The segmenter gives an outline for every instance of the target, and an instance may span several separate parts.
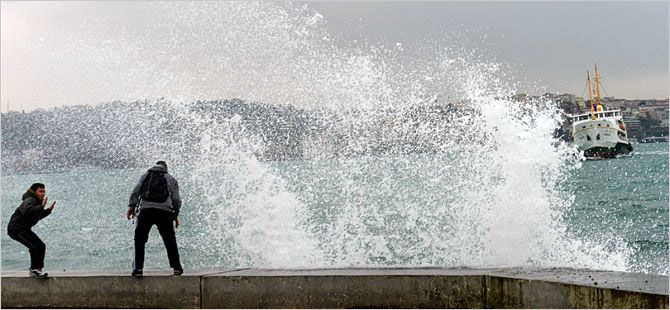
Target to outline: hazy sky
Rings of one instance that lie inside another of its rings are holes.
[[[564,92],[582,95],[585,73],[598,63],[607,95],[623,98],[666,98],[670,97],[669,58],[669,2],[501,2],[306,2],[306,6],[321,13],[327,31],[343,45],[354,40],[395,44],[420,49],[422,42],[458,38],[454,44],[467,49],[476,49],[485,56],[509,65],[530,80],[552,92]],[[133,49],[134,38],[142,38],[142,46],[151,46],[155,37],[167,37],[176,32],[188,36],[200,14],[216,15],[214,21],[226,19],[226,14],[196,12],[193,17],[177,15],[161,19],[161,4],[148,5],[129,2],[19,2],[3,1],[1,8],[1,89],[2,111],[6,111],[8,99],[12,110],[45,108],[67,104],[91,104],[107,101],[131,99],[135,96],[161,96],[161,85],[153,85],[151,91],[139,87],[136,79],[125,79],[131,75],[149,75],[157,68],[149,66],[138,69],[136,64],[151,62],[141,48]],[[179,53],[179,64],[184,71],[195,70],[196,64]],[[206,37],[194,35],[190,44],[208,46]],[[125,57],[133,57],[132,66],[125,62]],[[211,93],[226,96],[226,91]],[[117,47],[104,49],[106,44]],[[166,91],[166,96],[175,94]]]

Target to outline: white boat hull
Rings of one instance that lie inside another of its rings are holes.
[[[574,117],[578,120],[573,123],[573,140],[578,149],[584,152],[585,157],[602,157],[607,158],[630,153],[633,149],[628,139],[626,131],[623,122],[620,117],[618,111],[606,111],[597,113],[601,116],[593,120],[591,117],[584,119],[584,115]],[[616,116],[603,116],[602,112]]]
[[[616,129],[604,128],[588,128],[590,129],[581,130],[574,135],[574,140],[579,150],[582,151],[592,148],[596,147],[611,148],[615,147],[617,143],[628,143],[628,141],[624,141],[618,137]]]

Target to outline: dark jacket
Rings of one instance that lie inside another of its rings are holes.
[[[180,209],[182,204],[179,192],[179,187],[176,179],[169,174],[165,166],[157,164],[151,168],[141,176],[138,182],[135,186],[129,198],[129,208],[133,208],[139,204],[141,209],[159,209],[171,212],[176,216],[179,215]],[[163,202],[154,202],[140,199],[140,193],[142,184],[147,176],[151,171],[156,172],[165,172],[164,176],[166,179],[170,196]]]
[[[51,214],[51,209],[45,210],[42,205],[42,201],[38,199],[34,191],[28,190],[22,197],[23,201],[19,207],[15,211],[11,217],[8,226],[8,230],[30,230],[38,221]]]

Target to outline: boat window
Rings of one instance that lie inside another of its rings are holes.
[[[587,135],[587,140],[590,141],[591,139],[589,135]]]
[[[602,124],[600,123],[599,122],[597,126],[600,127],[601,127]]]
[[[599,113],[598,116],[598,118],[602,118],[603,117],[603,113]]]
[[[583,129],[587,127],[586,126],[582,126]]]
[[[610,124],[607,124],[607,127],[610,127]]]
[[[614,115],[613,112],[607,112],[609,113],[605,113],[605,117],[612,117]]]

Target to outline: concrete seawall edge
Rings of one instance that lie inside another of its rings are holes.
[[[549,269],[510,268],[498,269],[420,269],[328,269],[306,270],[255,270],[247,269],[199,271],[177,277],[158,272],[147,272],[143,278],[133,278],[126,274],[103,272],[81,272],[59,273],[48,279],[37,279],[28,277],[22,273],[7,273],[2,275],[2,308],[9,308],[663,308],[668,309],[668,276],[662,276],[618,272],[553,268]]]

